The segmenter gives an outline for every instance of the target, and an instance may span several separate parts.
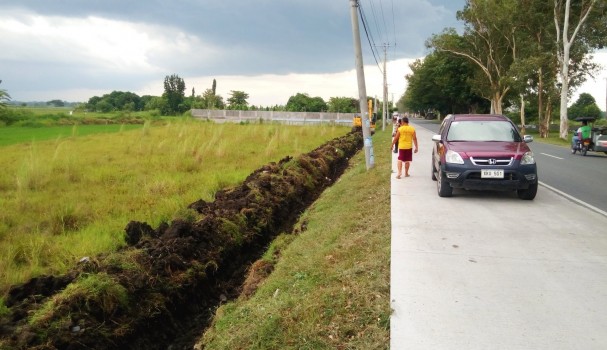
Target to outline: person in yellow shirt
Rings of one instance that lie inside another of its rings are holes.
[[[405,177],[409,177],[409,170],[412,159],[413,152],[417,153],[418,151],[418,143],[414,126],[409,125],[408,117],[402,117],[401,125],[397,130],[392,142],[391,150],[398,141],[398,155],[397,168],[398,172],[396,178],[399,179],[402,177],[402,164],[405,163]],[[413,145],[415,146],[415,150],[413,151]]]

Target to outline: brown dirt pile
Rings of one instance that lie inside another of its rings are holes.
[[[272,239],[282,232],[290,232],[299,215],[329,186],[344,172],[350,159],[362,146],[361,133],[351,133],[327,143],[313,151],[295,158],[287,157],[276,163],[270,163],[255,171],[239,186],[217,192],[214,202],[197,201],[189,206],[201,215],[193,222],[179,220],[163,224],[155,229],[143,222],[130,222],[126,228],[126,242],[131,246],[115,253],[84,260],[68,274],[61,276],[43,276],[11,288],[6,303],[10,311],[0,319],[0,348],[73,349],[132,349],[191,348],[195,337],[208,325],[214,310],[221,302],[238,296],[248,266],[260,256]],[[268,273],[268,267],[258,266],[261,274]]]

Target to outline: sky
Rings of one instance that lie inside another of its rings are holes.
[[[227,99],[231,90],[243,91],[249,94],[249,104],[260,106],[285,105],[290,97],[298,93],[305,93],[312,97],[358,97],[350,6],[350,0],[18,0],[0,0],[0,88],[5,89],[15,101],[45,101],[57,99],[72,102],[86,102],[90,97],[103,95],[115,91],[129,91],[141,95],[162,95],[165,76],[176,74],[185,80],[187,96],[194,90],[198,96],[211,86],[214,78],[217,82],[217,93]],[[455,13],[464,6],[466,0],[359,0],[372,38],[370,43],[360,22],[367,95],[382,97],[383,76],[378,64],[382,64],[386,47],[389,99],[396,101],[405,92],[409,63],[428,54],[424,42],[433,34],[437,34],[447,27],[461,28],[462,24],[456,20]],[[592,93],[601,109],[605,109],[607,69],[577,91]],[[607,52],[596,55],[607,67]],[[375,56],[371,49],[371,45],[377,48]]]

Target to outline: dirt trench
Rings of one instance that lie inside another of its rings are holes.
[[[253,172],[241,185],[216,192],[215,202],[198,201],[188,206],[199,214],[196,220],[188,221],[178,220],[153,228],[145,223],[132,221],[125,227],[127,247],[118,252],[83,260],[67,274],[59,276],[42,276],[10,289],[6,302],[10,312],[0,317],[0,349],[190,349],[196,339],[209,324],[218,305],[239,295],[247,267],[263,253],[270,242],[281,232],[290,232],[302,212],[347,169],[349,159],[362,147],[362,135],[354,132],[328,142],[309,153],[293,158],[287,157],[276,163],[270,163]]]

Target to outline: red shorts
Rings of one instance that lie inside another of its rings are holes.
[[[412,161],[412,149],[399,149],[398,160],[405,162],[409,162]]]

